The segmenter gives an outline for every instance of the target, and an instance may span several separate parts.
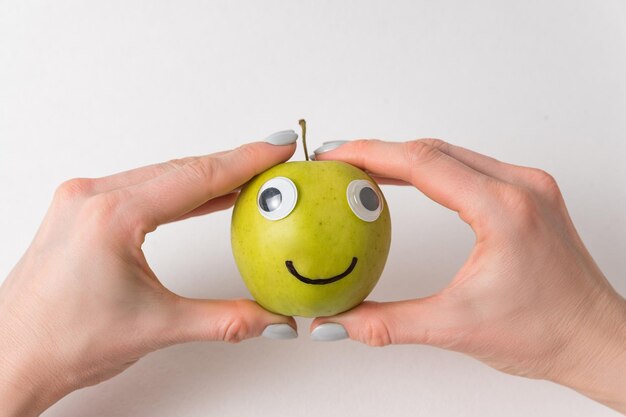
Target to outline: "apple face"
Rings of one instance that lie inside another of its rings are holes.
[[[284,315],[309,317],[333,315],[347,310],[361,303],[373,289],[383,270],[390,246],[391,226],[389,211],[383,195],[376,183],[363,171],[346,163],[334,161],[305,161],[280,164],[253,178],[242,190],[233,210],[231,229],[231,242],[236,263],[245,283],[255,300],[267,310]]]

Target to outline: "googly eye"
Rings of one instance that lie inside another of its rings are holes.
[[[382,197],[373,184],[366,180],[355,180],[350,182],[347,188],[347,197],[349,205],[352,210],[357,217],[367,222],[373,222],[379,217],[383,209],[383,199]]]
[[[297,189],[294,183],[289,179],[285,177],[276,177],[265,182],[258,192],[257,199],[257,204],[261,215],[270,220],[279,220],[289,215],[296,205],[297,197]]]

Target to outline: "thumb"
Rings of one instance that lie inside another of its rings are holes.
[[[425,344],[443,347],[447,347],[454,342],[460,323],[457,315],[452,307],[438,296],[434,296],[426,298],[402,301],[381,303],[368,301],[363,303],[351,310],[336,316],[316,318],[311,325],[311,335],[314,340],[338,340],[346,337],[373,346],[383,346],[391,344]],[[341,325],[346,332],[341,331]]]
[[[167,332],[163,333],[163,344],[167,345],[195,341],[224,341],[234,343],[261,335],[268,326],[279,325],[278,334],[276,328],[267,336],[271,338],[297,338],[296,323],[293,318],[272,313],[259,306],[256,302],[247,299],[229,300],[206,300],[178,297],[172,309]]]

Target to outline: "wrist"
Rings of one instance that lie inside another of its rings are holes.
[[[33,350],[22,340],[13,336],[0,326],[0,385],[0,403],[2,407],[1,417],[8,417],[18,416],[23,417],[37,416],[59,400],[70,391],[63,388],[59,374],[55,373],[51,364],[46,358],[41,356],[41,351]]]
[[[0,402],[3,406],[2,417],[37,416],[47,407],[42,407],[37,404],[39,400],[32,388],[15,382],[11,374],[4,373],[4,369],[2,369],[3,374],[0,378]]]
[[[569,387],[594,400],[626,414],[626,301],[612,290],[596,297],[588,309],[583,309],[584,313],[577,324],[569,341],[557,355],[554,365],[555,372],[546,378],[552,381]]]

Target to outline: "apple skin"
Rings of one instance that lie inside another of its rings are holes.
[[[253,178],[241,191],[233,210],[231,226],[231,240],[234,257],[245,284],[256,301],[267,310],[283,315],[309,317],[334,315],[352,308],[362,302],[374,288],[384,268],[390,247],[391,235],[391,222],[387,204],[375,181],[361,170],[344,162],[332,161],[302,161],[279,164]],[[296,185],[298,196],[295,207],[287,217],[279,220],[268,220],[260,213],[257,200],[259,191],[263,184],[275,177],[287,177]],[[348,203],[346,191],[349,183],[358,179],[369,181],[382,200],[383,210],[375,221],[367,222],[356,216]],[[323,285],[313,285],[302,282],[289,272],[285,261],[292,261],[299,274],[312,279],[321,279],[338,275],[347,270],[354,256],[358,259],[353,271],[338,281]]]

